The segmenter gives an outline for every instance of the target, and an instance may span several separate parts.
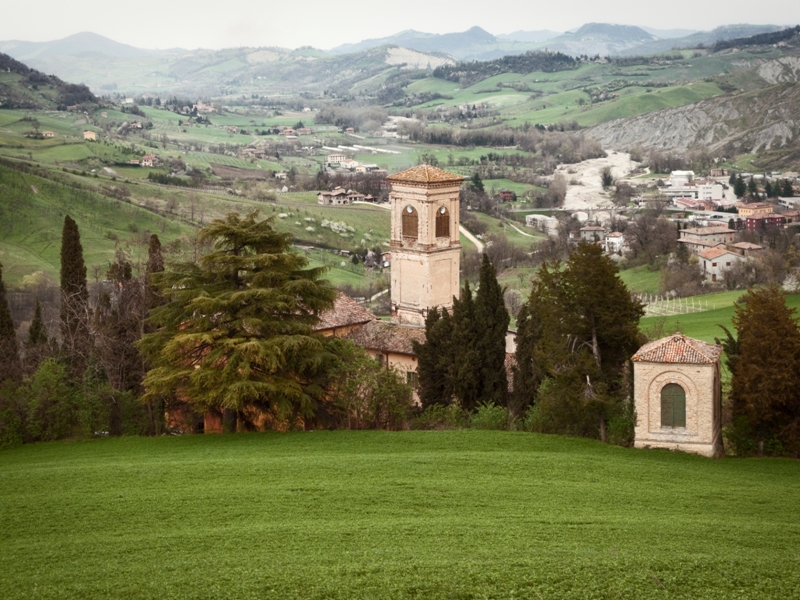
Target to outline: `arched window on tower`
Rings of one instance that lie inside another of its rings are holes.
[[[669,383],[662,388],[661,393],[661,427],[686,427],[686,396],[684,388],[677,384],[673,383]]]
[[[411,205],[404,207],[402,214],[402,237],[406,239],[411,239],[416,240],[418,237],[418,213]]]
[[[450,238],[450,216],[449,212],[445,206],[441,206],[437,209],[435,222],[436,238],[445,237]]]

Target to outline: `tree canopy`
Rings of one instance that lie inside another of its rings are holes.
[[[336,291],[322,278],[325,268],[309,268],[306,257],[291,251],[290,235],[276,232],[272,226],[272,218],[259,220],[257,211],[242,217],[235,213],[214,221],[200,232],[200,239],[212,242],[212,251],[201,257],[197,263],[185,263],[152,275],[165,303],[151,310],[150,324],[157,330],[144,336],[139,345],[151,367],[144,379],[145,399],[173,393],[201,409],[212,406],[238,411],[247,405],[262,406],[280,417],[312,415],[324,392],[318,378],[333,356],[325,349],[321,337],[313,332],[320,311],[332,306]]]

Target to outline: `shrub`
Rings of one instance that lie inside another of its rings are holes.
[[[498,406],[492,402],[485,403],[480,403],[477,408],[471,419],[471,426],[473,429],[494,430],[503,430],[509,427],[509,416],[508,412],[504,407]]]
[[[434,430],[457,429],[468,427],[470,422],[470,416],[468,412],[463,410],[456,404],[447,405],[437,404],[433,404],[427,408],[411,422],[411,428],[419,430]]]

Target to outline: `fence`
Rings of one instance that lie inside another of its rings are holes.
[[[644,304],[645,316],[670,316],[708,311],[716,309],[716,303],[710,302],[697,297],[675,298],[664,295],[657,295],[643,294],[636,297]]]

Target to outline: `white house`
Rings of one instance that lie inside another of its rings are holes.
[[[725,272],[731,268],[736,263],[742,259],[742,256],[723,248],[710,248],[703,251],[698,254],[700,268],[705,278],[714,281],[719,281],[724,280]]]
[[[670,187],[675,187],[685,185],[693,181],[694,179],[694,171],[672,171],[669,178],[668,183]]]
[[[604,243],[606,253],[612,254],[621,253],[627,249],[625,242],[623,233],[619,232],[610,232],[605,238]]]
[[[580,228],[580,234],[581,240],[591,243],[596,242],[603,242],[605,238],[605,230],[603,227],[594,225],[590,225]]]
[[[328,165],[333,164],[340,164],[348,160],[347,156],[343,154],[331,154],[326,157],[326,162]]]

